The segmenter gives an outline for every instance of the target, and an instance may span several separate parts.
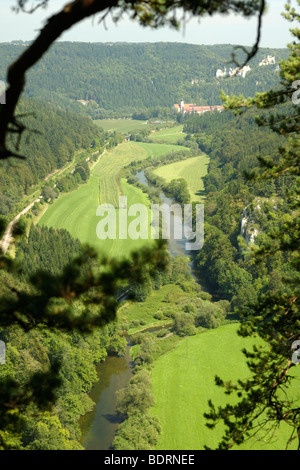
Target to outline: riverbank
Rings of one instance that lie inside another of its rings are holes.
[[[116,407],[116,391],[126,386],[133,374],[134,364],[131,359],[130,354],[130,350],[131,344],[129,338],[127,338],[127,345],[126,354],[122,356],[110,355],[101,363],[96,366],[98,380],[88,395],[96,405],[92,411],[80,418],[80,426],[82,433],[81,444],[85,450],[106,450],[111,449],[112,442],[119,425],[123,420],[121,416],[117,414]]]
[[[113,363],[110,357],[104,364],[99,366],[99,383],[89,396],[96,401],[96,407],[94,412],[82,420],[83,444],[86,449],[111,449],[112,440],[107,448],[107,440],[102,438],[102,430],[106,428],[106,435],[114,437],[123,418],[117,413],[116,393],[120,390],[120,384],[126,376],[128,380],[123,388],[127,386],[133,371],[131,359],[139,366],[145,361],[141,354],[141,346],[139,342],[153,334],[158,335],[159,347],[154,354],[154,358],[166,353],[174,348],[182,339],[171,330],[174,326],[174,314],[181,312],[180,300],[187,305],[197,298],[200,302],[207,301],[210,297],[208,293],[203,292],[192,275],[191,265],[186,257],[185,244],[180,240],[176,240],[172,237],[169,243],[169,250],[174,258],[172,279],[174,283],[163,285],[153,290],[144,302],[133,302],[127,301],[119,310],[118,319],[120,330],[126,330],[135,344],[128,350],[124,358],[114,358],[116,368],[114,372],[110,367]],[[142,171],[139,176],[145,185],[145,177]],[[118,370],[119,363],[124,367],[121,375]],[[108,403],[107,394],[111,395]],[[161,197],[166,198],[162,193]]]
[[[58,228],[65,228],[82,242],[90,244],[100,250],[99,240],[96,235],[96,225],[98,221],[95,213],[99,203],[106,202],[115,205],[122,189],[124,195],[128,196],[129,203],[142,203],[146,205],[150,204],[148,197],[142,190],[127,183],[124,178],[120,178],[121,186],[117,182],[121,169],[132,162],[145,160],[150,156],[155,159],[167,153],[180,151],[181,146],[170,144],[160,144],[129,142],[123,142],[115,148],[106,151],[101,157],[91,168],[91,175],[89,181],[71,193],[64,194],[50,206],[37,223]],[[186,274],[175,285],[175,277],[170,285],[161,286],[153,291],[153,295],[148,296],[146,302],[140,302],[133,304],[127,303],[121,309],[119,321],[120,330],[126,330],[131,336],[143,329],[143,336],[161,330],[160,350],[166,352],[174,347],[180,338],[163,326],[172,326],[174,319],[169,316],[177,307],[176,302],[189,296],[187,292],[191,293],[192,298],[196,292],[201,292],[207,300],[208,294],[203,292],[191,276],[191,267],[185,247],[185,241],[172,239],[169,242],[169,251],[173,257],[185,257],[184,265],[174,265],[179,276],[183,269]],[[130,353],[136,358],[139,353],[139,347],[128,345],[126,355],[122,357],[108,356],[105,361],[97,366],[98,380],[89,395],[95,403],[95,409],[80,420],[80,426],[82,430],[82,444],[84,448],[107,449],[111,447],[113,438],[119,425],[122,420],[116,412],[116,392],[128,384],[134,367]],[[132,249],[137,249],[137,243],[145,241],[127,240],[105,240],[106,244],[102,243],[102,247],[107,255],[116,256],[128,255]],[[129,305],[136,307],[139,311],[135,310],[128,314]],[[161,194],[164,202],[172,203],[172,200]],[[151,310],[147,318],[144,306]],[[184,148],[184,153],[189,149]]]

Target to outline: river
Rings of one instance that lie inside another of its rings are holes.
[[[127,385],[133,373],[134,364],[131,360],[129,353],[130,344],[128,341],[126,354],[123,356],[108,356],[105,361],[97,366],[97,372],[99,379],[92,389],[89,395],[92,400],[96,403],[95,409],[81,418],[80,425],[82,433],[82,441],[81,443],[86,450],[106,450],[110,449],[116,431],[122,419],[116,412],[116,392]]]
[[[129,354],[130,344],[128,338],[127,350],[125,356],[108,356],[105,361],[97,366],[97,371],[99,380],[92,389],[89,395],[96,404],[95,409],[81,418],[80,423],[82,434],[82,439],[81,443],[85,450],[107,450],[111,449],[113,439],[115,434],[122,419],[117,413],[116,408],[116,392],[127,385],[133,373],[134,366]],[[190,254],[185,250],[185,240],[177,240],[171,237],[168,243],[170,254],[175,257],[181,255],[186,256]],[[149,185],[143,170],[135,174],[141,184]],[[161,202],[171,205],[174,201],[161,192],[160,196]],[[191,260],[189,264],[192,276],[197,280],[193,269],[193,263]]]

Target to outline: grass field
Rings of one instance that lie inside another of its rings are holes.
[[[93,121],[93,122],[106,131],[117,131],[122,133],[126,133],[135,130],[143,129],[147,126],[149,126],[146,121],[127,119],[105,119],[101,120],[97,120]]]
[[[43,225],[66,229],[83,243],[88,243],[107,255],[119,257],[128,256],[131,251],[139,248],[148,241],[142,240],[126,240],[114,239],[99,240],[96,233],[96,227],[101,218],[96,216],[96,211],[99,204],[108,203],[118,207],[119,203],[119,196],[122,194],[128,198],[128,206],[135,204],[142,204],[150,206],[150,202],[147,196],[139,189],[127,184],[125,180],[119,181],[118,174],[121,169],[132,161],[145,159],[150,155],[154,157],[178,148],[179,146],[155,144],[142,144],[127,142],[119,145],[113,149],[104,153],[98,163],[93,167],[89,181],[74,191],[62,195],[51,205],[38,221],[38,225]],[[117,221],[119,213],[117,208],[116,213]],[[128,218],[128,224],[133,219]]]
[[[129,325],[128,334],[130,335],[142,329],[158,326],[166,323],[166,320],[159,320],[154,317],[158,310],[165,306],[171,308],[181,297],[185,297],[186,295],[180,287],[176,285],[172,284],[163,286],[158,290],[153,290],[148,297],[146,302],[127,302],[119,311],[120,318],[124,321],[127,321]],[[168,296],[168,303],[166,303],[166,299]]]
[[[96,211],[99,204],[99,180],[94,174],[90,179],[88,184],[82,186],[71,193],[66,194],[62,196],[51,206],[48,209],[40,219],[38,225],[43,225],[66,229],[75,237],[79,239],[82,243],[86,243],[96,248],[98,251],[112,257],[121,258],[128,256],[131,251],[138,249],[148,241],[142,240],[129,240],[111,239],[101,240],[97,237],[96,228],[100,218],[96,216]],[[150,202],[145,194],[139,189],[127,184],[125,180],[121,180],[121,184],[123,193],[128,199],[128,205],[135,203],[143,204],[149,206]],[[117,238],[119,231],[119,210],[116,208],[117,232]],[[128,223],[132,220],[129,216]]]
[[[184,138],[185,134],[182,133],[183,126],[181,124],[180,126],[176,126],[171,128],[163,129],[154,133],[150,135],[151,140],[155,141],[156,140],[157,140],[169,143],[175,143],[179,140],[181,140]]]
[[[214,379],[215,375],[219,375],[222,379],[234,381],[239,378],[245,378],[249,373],[242,351],[243,347],[250,348],[254,339],[238,337],[236,333],[238,326],[234,323],[182,340],[170,351],[162,356],[156,361],[152,370],[152,387],[156,403],[151,412],[160,419],[162,431],[156,450],[202,450],[205,444],[214,449],[222,436],[223,428],[221,424],[211,431],[205,425],[203,414],[209,410],[207,403],[210,398],[216,406],[221,406],[227,403],[232,403],[233,397],[225,395],[222,389],[215,386]],[[283,449],[289,435],[287,428],[281,428],[280,435],[275,435],[269,443],[267,437],[258,436],[258,441],[253,440],[238,447],[245,450],[268,449]]]
[[[200,202],[204,200],[203,193],[204,187],[202,179],[207,173],[207,167],[209,162],[209,158],[205,154],[200,156],[194,157],[181,161],[162,166],[154,170],[155,174],[164,178],[169,182],[173,179],[180,178],[184,178],[187,182],[189,191],[191,195],[191,200]]]
[[[137,146],[141,148],[145,151],[146,155],[146,158],[150,156],[155,158],[164,155],[168,153],[175,152],[182,150],[189,150],[189,148],[188,147],[180,146],[172,144],[151,143],[137,142],[132,142],[131,144]]]
[[[100,162],[93,169],[92,174],[99,179],[99,203],[110,203],[117,206],[119,201],[119,193],[118,174],[121,168],[136,160],[143,160],[150,156],[155,158],[170,152],[184,148],[173,145],[165,144],[139,143],[135,142],[127,142],[119,145],[113,149],[105,153],[101,158]]]

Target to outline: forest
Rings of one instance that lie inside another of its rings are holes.
[[[1,330],[1,338],[6,344],[6,363],[0,370],[2,384],[17,379],[18,387],[22,387],[33,373],[46,371],[50,366],[61,364],[58,376],[55,379],[55,410],[45,407],[43,411],[34,405],[21,409],[17,424],[12,431],[1,431],[1,441],[5,440],[5,449],[42,450],[81,450],[78,418],[92,409],[93,403],[86,393],[97,380],[97,376],[94,364],[104,360],[108,353],[124,353],[125,339],[118,335],[116,324],[112,323],[103,328],[95,330],[92,334],[82,335],[75,331],[70,334],[59,331],[42,331],[36,330],[26,334],[22,329],[15,326]],[[22,273],[17,276],[1,274],[1,296],[8,296],[13,288],[18,289],[41,271],[47,269],[47,273],[58,274],[75,257],[80,254],[81,244],[67,232],[53,229],[39,228],[31,226],[27,240],[23,239],[17,248],[16,259],[22,268]]]
[[[264,237],[277,226],[283,213],[287,213],[288,203],[285,194],[285,188],[291,184],[291,177],[285,176],[278,181],[254,182],[247,179],[246,174],[258,168],[258,158],[260,154],[275,155],[283,141],[280,136],[276,136],[268,129],[258,127],[255,118],[255,114],[252,110],[239,117],[229,114],[192,117],[185,122],[184,128],[188,139],[194,139],[201,149],[211,157],[207,174],[204,178],[206,197],[206,208],[205,245],[197,256],[196,264],[200,272],[205,272],[212,289],[223,298],[231,301],[233,310],[255,302],[260,292],[275,289],[275,284],[279,283],[289,263],[285,254],[279,252],[263,265],[255,266],[249,258],[241,256],[239,244],[240,238],[244,238],[247,243],[265,243]],[[242,229],[240,222],[244,215],[245,221]]]
[[[232,45],[203,46],[177,43],[132,44],[128,43],[93,43],[95,44],[59,42],[55,44],[39,63],[35,65],[29,74],[25,91],[27,96],[42,99],[60,108],[90,114],[93,118],[102,117],[117,117],[135,115],[153,117],[182,100],[199,105],[221,105],[220,94],[221,89],[227,94],[243,93],[247,97],[278,84],[278,71],[276,67],[287,54],[286,49],[261,49],[251,62],[251,69],[244,78],[240,76],[229,78],[216,77],[217,70],[232,67],[225,62],[230,61],[232,50]],[[6,67],[24,50],[22,46],[11,44],[0,44],[0,76],[5,77]],[[258,66],[269,54],[276,59],[276,65]],[[242,60],[243,55],[241,51],[237,51],[237,60]],[[90,102],[85,106],[75,100],[86,100]],[[67,60],[68,67],[64,67]]]
[[[24,195],[30,194],[35,186],[40,183],[50,174],[54,171],[61,168],[73,159],[75,153],[81,150],[86,151],[103,145],[105,141],[105,133],[98,127],[94,126],[90,120],[77,114],[54,109],[50,104],[26,98],[20,103],[18,113],[27,114],[26,125],[33,130],[21,143],[20,154],[25,153],[27,158],[23,161],[13,164],[9,162],[1,162],[0,173],[0,182],[1,186],[0,197],[0,214],[5,216],[14,214]],[[16,140],[13,136],[11,140]]]

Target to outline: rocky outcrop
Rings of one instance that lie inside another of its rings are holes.
[[[251,213],[248,206],[243,209],[243,211],[241,219],[241,229],[240,234],[242,235],[246,242],[247,246],[250,244],[255,244],[256,239],[260,232],[256,226],[255,215],[255,211],[261,209],[260,205],[255,206],[255,210]]]
[[[260,68],[262,66],[275,65],[276,63],[276,58],[273,56],[269,55],[263,59],[259,64]]]
[[[242,69],[236,68],[229,68],[229,71],[225,66],[224,70],[220,69],[219,68],[216,72],[216,78],[223,77],[227,77],[240,76],[244,78],[245,78],[247,73],[252,70],[251,69],[248,65],[241,68]]]

